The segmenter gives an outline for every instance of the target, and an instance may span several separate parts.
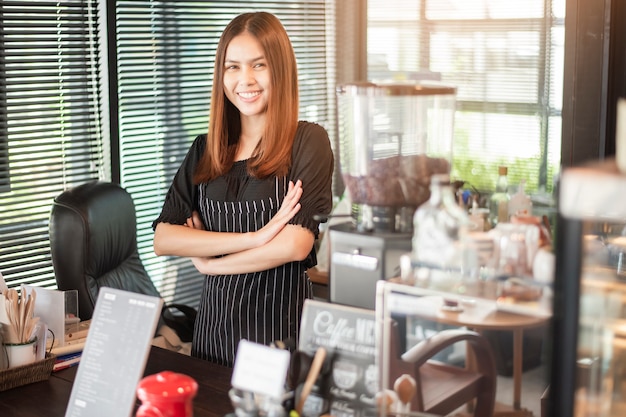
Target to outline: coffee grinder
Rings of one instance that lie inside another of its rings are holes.
[[[381,83],[364,82],[339,85],[337,90],[339,145],[339,158],[341,173],[351,205],[350,221],[328,227],[330,246],[329,296],[331,302],[371,309],[375,308],[375,290],[377,281],[399,275],[399,260],[401,255],[411,250],[413,215],[417,207],[429,198],[430,177],[434,174],[450,172],[454,118],[456,101],[456,88],[445,85],[421,82]]]

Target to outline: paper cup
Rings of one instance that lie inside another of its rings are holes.
[[[3,344],[3,349],[5,356],[5,362],[8,358],[8,368],[13,368],[34,363],[36,360],[36,339],[30,342],[22,344]]]

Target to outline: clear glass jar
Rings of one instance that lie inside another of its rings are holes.
[[[412,233],[411,224],[413,213],[418,206],[428,200],[428,188],[430,176],[434,174],[449,174],[452,155],[453,131],[456,106],[456,88],[438,83],[408,81],[404,82],[358,82],[339,85],[337,89],[339,148],[339,159],[342,177],[353,205],[352,214],[358,230],[365,231]]]
[[[451,184],[449,176],[445,174],[431,176],[430,195],[429,200],[418,208],[414,215],[414,230],[412,242],[412,277],[415,285],[447,292],[464,293],[467,289],[466,285],[477,276],[479,267],[475,248],[470,244],[468,233],[472,224],[466,212],[457,204]]]

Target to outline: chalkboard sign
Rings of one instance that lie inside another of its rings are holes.
[[[379,386],[379,382],[376,361],[376,329],[375,312],[371,310],[314,300],[307,300],[304,305],[298,349],[313,356],[319,347],[324,347],[327,351],[327,359],[326,372],[319,377],[313,391],[308,397],[303,410],[304,417],[314,417],[324,414],[336,416],[370,417],[377,416],[375,399]]]

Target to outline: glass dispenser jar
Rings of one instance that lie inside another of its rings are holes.
[[[478,268],[478,258],[473,246],[469,244],[468,234],[471,224],[468,216],[465,212],[456,202],[448,174],[437,174],[432,176],[430,188],[431,193],[428,201],[420,206],[415,212],[410,271],[411,279],[414,285],[441,291],[455,293],[466,293],[466,284],[470,283],[476,276]],[[408,275],[403,272],[404,278]]]
[[[373,231],[410,233],[412,229],[412,217],[417,207],[428,200],[430,179],[433,174],[449,174],[452,155],[453,126],[456,100],[456,89],[448,86],[415,82],[407,83],[367,83],[342,84],[337,88],[338,104],[338,120],[340,147],[339,157],[342,176],[352,204],[352,212],[359,231]]]

